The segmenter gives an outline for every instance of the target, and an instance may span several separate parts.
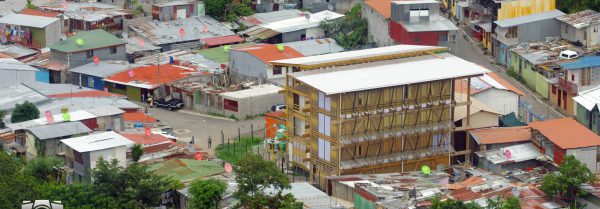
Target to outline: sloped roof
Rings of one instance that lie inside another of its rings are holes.
[[[508,143],[525,141],[529,141],[531,138],[531,128],[526,126],[521,126],[519,127],[498,127],[478,129],[470,130],[470,133],[478,144],[493,144]]]
[[[204,38],[199,41],[203,42],[206,46],[216,46],[228,44],[243,42],[244,40],[245,39],[237,35],[228,35],[230,36],[212,37],[208,38]]]
[[[155,88],[159,84],[168,83],[189,77],[191,72],[195,72],[194,70],[190,70],[179,66],[168,64],[160,65],[158,72],[157,71],[157,66],[144,66],[131,69],[135,75],[132,77],[129,76],[129,71],[124,71],[113,75],[106,78],[105,81],[126,85],[133,86],[140,88],[151,89]]]
[[[592,89],[582,92],[580,92],[578,96],[574,97],[573,98],[574,101],[582,106],[589,111],[591,111],[596,105],[600,104],[600,87],[595,87],[597,88]]]
[[[150,136],[146,136],[145,133],[119,133],[123,136],[132,141],[136,144],[148,145],[164,143],[166,142],[170,143],[174,141],[172,141],[164,136],[159,134],[151,134]]]
[[[69,122],[57,123],[45,125],[37,126],[29,128],[29,131],[39,139],[42,140],[61,137],[76,135],[81,134],[88,133],[92,131],[87,126],[80,122],[77,121],[73,122]]]
[[[0,23],[2,24],[15,25],[31,27],[38,28],[43,28],[59,20],[58,18],[50,17],[39,16],[20,14],[15,14],[13,13],[0,18]]]
[[[259,44],[255,45],[233,49],[235,51],[241,51],[246,52],[252,55],[267,64],[271,61],[276,60],[295,58],[299,57],[303,57],[305,56],[291,47],[285,45],[283,51],[279,51],[276,45],[270,44]]]
[[[547,12],[537,13],[529,15],[521,16],[513,18],[510,18],[502,20],[494,21],[497,25],[504,28],[511,27],[527,23],[535,22],[537,21],[549,19],[553,19],[561,16],[566,14],[564,13],[559,10],[553,10]]]
[[[575,120],[571,118],[560,118],[562,119],[557,119],[535,122],[529,124],[529,126],[538,131],[551,141],[558,146],[563,149],[569,149],[589,147],[596,146],[600,146],[600,137],[593,132],[582,125]]]
[[[515,86],[495,73],[491,72],[478,77],[471,78],[471,96],[485,91],[491,88],[495,88],[501,90],[505,90],[513,92],[522,96],[525,94]],[[466,94],[468,86],[466,79],[456,79],[455,82],[455,92]]]
[[[283,43],[284,45],[292,48],[299,52],[305,56],[311,56],[324,54],[335,53],[344,51],[344,48],[337,44],[335,40],[331,38],[325,38],[321,39],[308,40],[300,41]]]
[[[150,123],[157,122],[157,119],[154,118],[142,112],[125,112],[124,115],[124,121],[137,122],[143,122]]]
[[[132,64],[125,61],[119,61],[109,60],[107,61],[101,61],[97,64],[92,62],[84,65],[79,66],[69,70],[71,72],[73,72],[103,78],[126,70],[131,68],[143,66],[139,64]]]
[[[53,11],[45,11],[34,9],[24,8],[20,13],[20,14],[36,16],[49,17],[55,18],[56,17],[61,14],[61,13]]]
[[[391,14],[391,1],[389,0],[365,0],[364,3],[375,10],[376,12],[380,14],[384,17],[386,18],[390,18]]]
[[[133,144],[132,141],[115,132],[111,131],[107,132],[93,134],[84,136],[60,140],[65,144],[80,153],[100,150],[112,148],[123,146],[128,146]]]
[[[570,62],[561,63],[560,66],[565,69],[570,70],[586,68],[593,67],[599,67],[600,65],[600,56],[585,56],[587,57],[582,57]]]
[[[494,164],[498,164],[516,162],[521,162],[535,159],[544,155],[531,143],[526,143],[524,144],[520,144],[506,147],[498,149],[488,150],[476,152],[476,155],[482,158],[487,158],[487,160]],[[505,153],[508,151],[511,154],[509,159]]]
[[[88,109],[86,109],[86,111],[99,117],[116,115],[124,113],[124,111],[119,108],[115,106],[102,106],[100,107],[95,107]]]
[[[119,45],[126,44],[126,42],[101,29],[89,31],[83,31],[79,32],[75,35],[67,38],[66,40],[55,43],[48,48],[63,52],[75,52],[101,48]],[[76,42],[77,39],[82,39],[85,43],[81,46],[77,45]]]
[[[587,10],[581,11],[579,12],[566,15],[559,17],[557,17],[558,20],[579,29],[585,27],[587,27],[594,24],[600,24],[600,13],[597,12],[589,9]]]

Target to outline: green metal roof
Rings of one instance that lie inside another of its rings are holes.
[[[216,48],[203,49],[198,51],[198,55],[199,54],[203,56],[207,59],[211,60],[218,63],[224,63],[228,62],[229,56],[229,52],[224,50],[223,47],[214,47]],[[242,44],[232,45],[230,50],[233,49],[241,47],[255,45],[255,43],[246,43]]]
[[[156,173],[156,174],[170,176],[181,181],[194,180],[200,178],[212,176],[221,173],[225,172],[224,167],[217,163],[213,161],[209,161],[190,159],[172,159],[170,160],[153,164],[149,167],[149,171]]]
[[[97,30],[87,31],[82,31],[73,36],[69,37],[65,41],[60,41],[48,47],[51,49],[63,52],[74,52],[100,48],[124,44],[126,44],[126,42],[105,31],[106,30],[98,29]],[[77,45],[76,41],[80,37],[84,42],[82,46]]]

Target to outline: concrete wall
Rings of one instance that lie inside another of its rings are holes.
[[[124,129],[124,121],[123,114],[117,114],[119,115],[106,116],[97,118],[97,122],[98,126],[97,130],[102,131],[104,131],[108,129],[115,131],[123,131]]]
[[[68,61],[69,63],[69,68],[73,68],[93,62],[93,57],[87,57],[86,51],[82,51],[70,53],[67,56],[67,53],[61,52],[55,50],[51,50],[51,60],[55,60],[64,63]],[[118,51],[114,54],[110,54],[110,47],[101,48],[95,49],[93,51],[94,56],[98,56],[100,60],[120,60],[127,61],[126,57],[125,44],[116,46]]]
[[[61,27],[61,20],[57,21],[55,21],[55,22],[49,25],[45,28],[45,38],[43,47],[47,47],[59,41],[60,41],[60,35],[63,33]]]
[[[518,115],[518,109],[519,95],[513,92],[505,90],[501,90],[493,88],[490,89],[477,94],[473,95],[473,98],[490,107],[503,115],[509,114],[509,113],[513,112]]]
[[[308,29],[304,29],[306,30],[301,30],[293,31],[281,34],[282,37],[281,42],[284,43],[288,42],[301,41],[302,39],[302,35],[305,35],[305,37],[308,37],[307,32]]]
[[[574,155],[577,160],[578,160],[587,166],[591,171],[595,173],[598,171],[597,166],[597,158],[598,148],[596,147],[585,147],[587,148],[569,149],[566,152],[567,155]],[[582,140],[586,140],[584,139],[579,139]]]
[[[221,96],[225,99],[233,100],[238,102],[238,110],[239,111],[235,112],[228,110],[223,109],[224,115],[228,116],[233,115],[240,119],[244,119],[246,116],[253,115],[262,114],[270,111],[270,108],[274,105],[280,104],[284,104],[284,97],[282,94],[274,93],[275,94],[261,95],[262,96],[249,97],[241,99],[236,98],[232,98],[225,96]]]
[[[368,27],[369,41],[375,42],[379,47],[384,46],[390,46],[395,44],[391,38],[389,34],[389,19],[387,19],[366,4],[362,4],[362,17],[366,19],[368,23]]]
[[[491,113],[482,111],[471,115],[470,124],[471,129],[482,128],[491,127],[495,127],[499,126],[499,116],[496,114]],[[456,131],[458,131],[465,130],[466,124],[466,119],[462,119],[462,126],[458,127],[456,127]]]
[[[565,23],[561,23],[560,30],[561,38],[566,39],[572,42],[578,41],[586,46],[590,46],[598,44],[598,40],[600,40],[600,34],[598,31],[600,28],[600,24],[593,25],[585,28],[578,29]]]
[[[266,64],[259,59],[249,53],[242,51],[231,50],[229,54],[229,66],[231,71],[237,74],[238,78],[244,80],[246,77],[249,78],[266,80],[269,76],[272,76],[272,71],[268,72]]]

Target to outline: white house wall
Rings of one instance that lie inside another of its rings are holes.
[[[597,161],[596,161],[598,149],[597,147],[586,147],[588,148],[568,149],[567,148],[566,154],[569,155],[574,155],[576,159],[585,164],[592,172],[596,172],[598,171],[597,166]]]
[[[119,160],[118,165],[123,167],[127,167],[126,160],[126,153],[127,151],[125,146],[121,146],[119,147],[106,149],[94,151],[90,152],[90,169],[96,168],[95,167],[97,162],[100,158],[101,157],[106,161],[113,161],[111,160],[115,159]]]
[[[510,114],[508,113],[514,112],[516,115],[518,112],[518,107],[519,95],[511,91],[503,90],[493,88],[473,95],[473,98],[490,107],[503,115]]]

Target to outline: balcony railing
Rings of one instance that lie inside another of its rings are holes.
[[[577,94],[579,89],[578,88],[578,84],[576,84],[562,78],[560,78],[559,81],[559,88],[563,89],[571,93],[576,94]]]

